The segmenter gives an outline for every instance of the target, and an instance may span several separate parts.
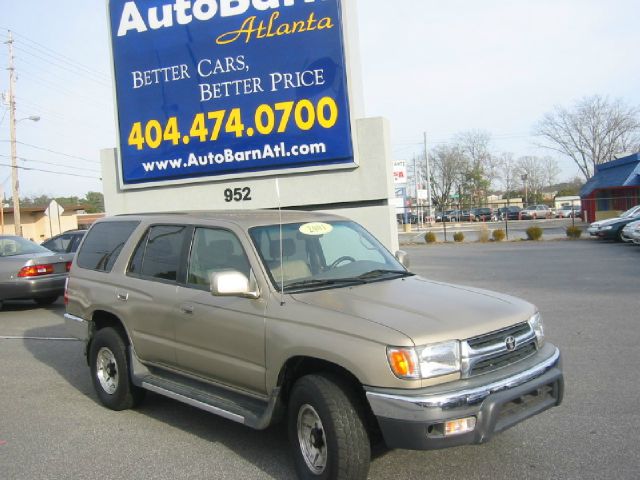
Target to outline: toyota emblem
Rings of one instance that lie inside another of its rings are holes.
[[[514,336],[509,336],[505,338],[505,344],[508,351],[514,351],[516,347],[516,340]]]

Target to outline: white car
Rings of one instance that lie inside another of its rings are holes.
[[[581,205],[563,205],[560,209],[556,210],[556,218],[565,218],[580,217],[581,213]]]
[[[623,229],[621,237],[623,241],[628,242],[633,242],[640,245],[640,220],[627,224]]]
[[[640,212],[640,205],[636,205],[623,213],[618,217],[598,221],[591,223],[587,230],[588,233],[592,236],[596,236],[599,229],[622,218],[631,217],[637,216]]]

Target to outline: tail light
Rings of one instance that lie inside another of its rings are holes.
[[[70,261],[66,263],[66,272],[70,272],[71,271],[72,263],[71,261]]]
[[[25,278],[41,276],[50,274],[54,273],[54,266],[51,264],[45,264],[43,265],[25,266],[18,272],[18,277]]]
[[[65,280],[65,285],[63,298],[64,300],[64,304],[67,305],[68,305],[69,300],[68,295],[68,286],[69,280],[68,276]]]

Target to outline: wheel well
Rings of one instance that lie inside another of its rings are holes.
[[[296,381],[303,376],[311,374],[328,373],[338,378],[343,387],[349,388],[352,392],[360,405],[365,416],[372,443],[377,443],[381,437],[377,420],[370,407],[364,388],[356,376],[346,369],[334,363],[311,357],[300,356],[291,358],[287,361],[281,370],[278,379],[278,384],[281,388],[280,399],[284,405],[288,405],[291,390]]]
[[[98,310],[93,313],[92,320],[92,325],[91,338],[89,342],[87,342],[86,349],[86,353],[87,363],[89,363],[89,357],[88,353],[90,349],[93,337],[98,330],[109,327],[114,328],[119,333],[127,347],[130,345],[129,337],[120,319],[112,313],[100,310]]]
[[[129,337],[121,321],[118,317],[111,313],[104,311],[96,311],[93,315],[92,320],[94,327],[94,332],[102,329],[108,327],[114,328],[121,335],[124,342],[127,346],[130,345]]]

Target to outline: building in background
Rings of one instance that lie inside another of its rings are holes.
[[[71,206],[63,207],[56,203],[52,208],[53,201],[49,206],[29,207],[24,207],[20,209],[22,230],[22,236],[39,243],[53,236],[68,230],[77,229],[79,225],[78,220],[79,214],[85,214],[85,206]],[[3,209],[2,214],[2,220],[0,223],[0,233],[6,235],[15,235],[13,212],[13,207],[8,207]]]
[[[624,211],[640,203],[640,152],[596,166],[594,175],[580,190],[582,209],[587,212],[587,220],[592,221],[615,217]]]

